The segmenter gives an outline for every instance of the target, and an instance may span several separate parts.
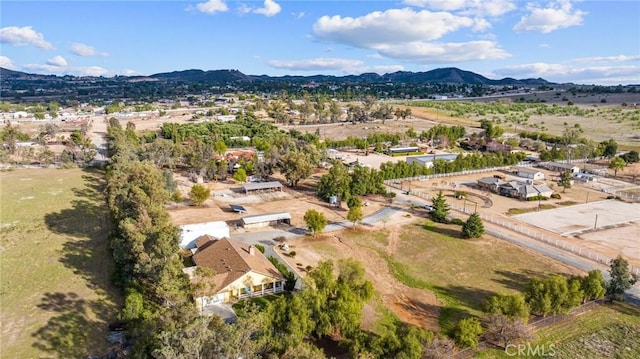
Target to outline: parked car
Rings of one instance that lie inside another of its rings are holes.
[[[427,204],[422,206],[424,207],[423,208],[429,211],[434,211],[435,209],[435,207],[431,205]]]

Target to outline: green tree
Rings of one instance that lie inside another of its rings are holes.
[[[560,176],[559,185],[563,187],[563,193],[565,192],[567,188],[571,188],[572,174],[570,171],[563,171]]]
[[[223,155],[225,152],[226,154],[227,148],[226,143],[222,140],[217,140],[213,145],[214,150],[216,154]]]
[[[309,209],[305,214],[303,218],[306,224],[308,229],[314,237],[319,233],[325,228],[327,224],[327,220],[324,214],[313,209]]]
[[[617,153],[618,149],[618,145],[616,141],[612,139],[609,139],[609,140],[601,142],[600,145],[602,153],[602,156],[609,158],[613,158]]]
[[[431,199],[432,201],[434,209],[431,213],[431,217],[435,222],[444,223],[448,222],[449,210],[449,206],[446,201],[446,200],[442,191],[439,191],[437,195]]]
[[[581,288],[583,292],[584,296],[584,301],[599,299],[603,297],[606,293],[606,283],[600,270],[590,270],[587,275],[581,279]]]
[[[323,199],[327,200],[332,196],[338,196],[339,199],[343,200],[347,200],[350,196],[351,177],[349,174],[348,169],[341,161],[336,161],[326,174],[321,177],[317,189],[317,194]]]
[[[491,314],[497,314],[506,316],[512,318],[521,318],[525,325],[530,315],[530,311],[523,295],[519,294],[514,294],[512,295],[495,295],[489,298],[484,304],[484,311]]]
[[[535,278],[531,280],[524,293],[525,299],[529,305],[532,313],[544,316],[551,314],[561,314],[566,313],[578,304],[583,295],[578,281],[569,281],[563,276],[559,275],[555,275],[550,277],[542,279]]]
[[[290,151],[281,157],[280,156],[281,166],[281,172],[287,180],[290,186],[296,186],[302,180],[310,176],[313,172],[314,165],[313,162],[309,156],[302,152],[296,151]]]
[[[462,234],[463,238],[480,238],[484,233],[484,226],[479,214],[477,213],[472,213],[462,227]]]
[[[606,294],[609,299],[613,301],[624,301],[624,292],[629,289],[638,281],[638,277],[636,274],[629,271],[629,266],[628,261],[621,256],[611,260],[609,272],[611,278],[607,284],[606,289]]]
[[[237,169],[233,176],[234,180],[238,181],[239,182],[246,182],[247,178],[247,174],[244,168],[241,168]]]
[[[454,339],[461,347],[466,348],[476,348],[478,344],[479,339],[479,335],[482,334],[482,326],[479,320],[475,318],[466,318],[459,321],[456,326],[454,330]]]
[[[364,217],[363,211],[361,206],[353,206],[351,207],[350,207],[348,212],[347,215],[347,219],[352,222],[353,222],[353,227],[355,228],[357,224],[358,223],[362,221]]]
[[[618,176],[617,175],[618,170],[624,169],[626,165],[626,162],[620,157],[616,157],[612,159],[611,158],[609,165],[609,169],[613,169],[614,171],[614,176]]]
[[[210,194],[210,189],[200,184],[195,184],[191,189],[189,195],[189,199],[194,202],[195,205],[200,206],[209,198]]]

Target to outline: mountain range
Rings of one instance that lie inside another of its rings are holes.
[[[207,71],[194,69],[153,74],[149,76],[116,76],[112,78],[94,77],[80,77],[68,75],[63,76],[32,74],[6,69],[0,67],[0,78],[3,82],[13,80],[48,80],[99,79],[125,81],[154,81],[167,82],[223,84],[238,82],[275,81],[295,82],[372,83],[426,83],[482,85],[543,85],[551,83],[541,78],[515,79],[509,77],[497,80],[491,79],[476,73],[452,67],[446,68],[440,68],[424,72],[399,71],[382,75],[375,73],[365,73],[358,75],[335,76],[327,75],[297,76],[288,75],[284,76],[252,75],[247,75],[237,70],[211,70]]]

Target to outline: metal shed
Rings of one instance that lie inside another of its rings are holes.
[[[270,182],[266,182],[248,183],[244,185],[243,184],[243,189],[247,195],[251,191],[262,191],[264,190],[273,191],[277,190],[282,191],[283,186],[280,182],[276,181],[272,181]]]
[[[246,216],[241,219],[244,228],[254,228],[265,227],[274,224],[282,223],[291,224],[291,215],[287,212],[278,212],[276,213],[270,213],[258,215]]]

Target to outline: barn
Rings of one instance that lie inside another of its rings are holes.
[[[276,181],[272,181],[268,182],[264,182],[248,183],[243,185],[243,189],[247,195],[251,192],[260,191],[282,191],[283,186],[280,182]]]
[[[416,162],[422,166],[429,168],[433,167],[433,162],[436,160],[443,160],[447,162],[452,162],[457,158],[458,154],[452,153],[448,153],[444,154],[437,154],[417,156],[406,157],[406,163],[409,164]]]
[[[291,215],[287,212],[278,212],[276,213],[269,213],[265,214],[257,215],[246,216],[241,219],[243,227],[247,229],[264,227],[280,223],[291,224]]]
[[[515,171],[517,175],[517,176],[529,179],[536,180],[543,180],[544,178],[544,173],[535,169],[526,167],[517,167]]]

